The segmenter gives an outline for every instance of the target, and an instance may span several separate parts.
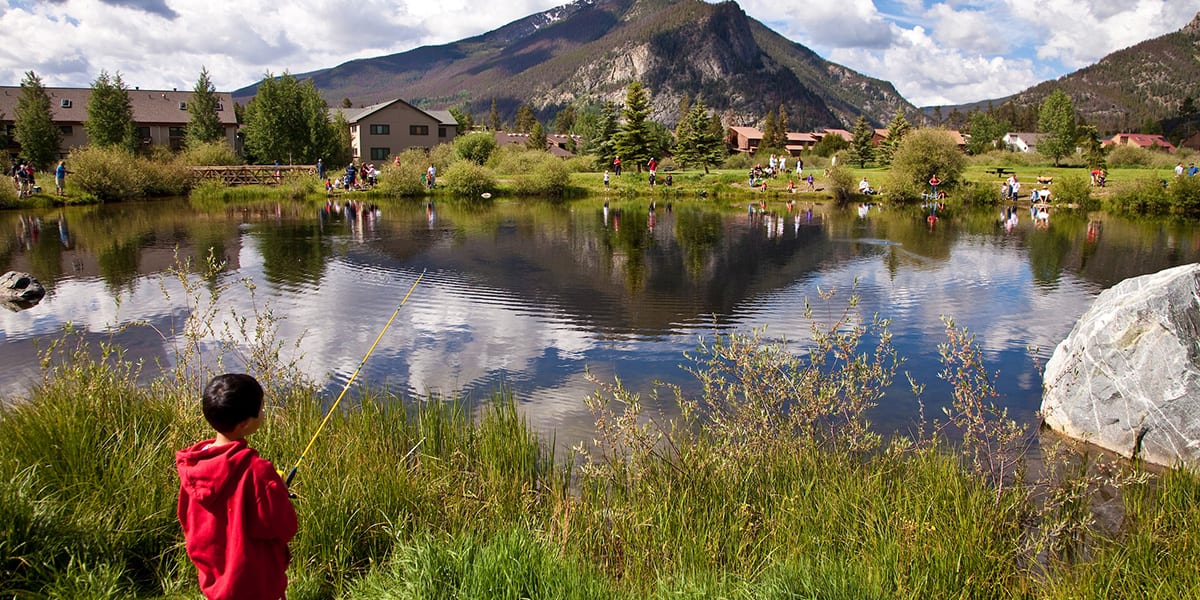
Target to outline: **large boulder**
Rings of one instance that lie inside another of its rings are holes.
[[[27,273],[9,271],[0,277],[0,305],[14,311],[22,310],[34,306],[44,297],[46,292],[42,284],[31,275]]]
[[[1046,425],[1057,431],[1127,456],[1166,466],[1200,466],[1200,264],[1190,264],[1123,281],[1101,294],[1055,351],[1045,369],[1042,413]]]

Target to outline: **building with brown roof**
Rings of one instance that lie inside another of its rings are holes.
[[[380,161],[411,148],[430,149],[438,144],[453,142],[458,132],[458,124],[449,111],[425,111],[398,98],[388,101],[360,108],[345,108],[329,109],[332,114],[341,112],[349,124],[353,159],[357,161],[365,160]]]
[[[191,91],[140,90],[136,88],[127,91],[131,103],[137,139],[144,146],[158,145],[178,149],[183,145],[187,125],[191,117],[187,107],[193,95]],[[52,119],[63,134],[59,157],[64,159],[71,149],[88,145],[88,139],[84,124],[87,119],[87,108],[92,92],[91,88],[60,88],[48,87],[44,89],[50,98]],[[16,154],[21,151],[13,135],[17,105],[22,93],[20,86],[0,86],[0,125],[9,130],[9,154]],[[217,114],[230,147],[236,148],[238,127],[230,94],[217,92]]]
[[[1155,134],[1127,133],[1118,133],[1111,138],[1102,142],[1105,147],[1120,145],[1133,146],[1149,149],[1160,150],[1170,153],[1174,153],[1177,148],[1162,136]]]

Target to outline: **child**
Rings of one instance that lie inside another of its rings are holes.
[[[177,514],[184,531],[187,553],[198,569],[200,589],[208,599],[283,599],[287,585],[286,569],[289,562],[288,543],[297,532],[297,518],[284,482],[272,465],[248,446],[244,438],[257,430],[262,421],[263,389],[253,377],[243,374],[224,374],[213,378],[203,391],[202,408],[206,420],[216,431],[216,437],[177,452],[176,461],[181,482]]]

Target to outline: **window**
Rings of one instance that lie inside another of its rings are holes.
[[[186,133],[186,128],[182,127],[169,127],[169,136],[172,138],[180,138],[185,137]]]
[[[425,136],[429,135],[429,126],[425,125],[410,125],[410,135],[420,135]]]
[[[370,124],[370,134],[375,135],[386,135],[390,134],[390,125],[386,124]]]
[[[183,101],[179,101],[181,102],[178,102],[178,106],[179,110],[186,110],[187,108],[187,103]]]
[[[445,127],[440,126],[438,129],[438,136],[439,138],[443,138],[447,137],[447,128]]]
[[[62,98],[60,104],[61,108],[69,108],[73,105],[71,100],[67,98]]]
[[[390,148],[382,147],[372,147],[370,150],[370,160],[386,160],[391,153]]]
[[[149,127],[136,127],[136,137],[141,143],[146,144],[151,143],[151,135]]]
[[[223,111],[223,103],[219,102],[217,102],[215,106],[215,110],[218,111]]]
[[[63,136],[73,136],[73,127],[69,125],[65,125],[61,126],[58,126]]]

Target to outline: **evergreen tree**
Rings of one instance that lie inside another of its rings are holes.
[[[1095,126],[1088,125],[1079,128],[1079,143],[1082,148],[1083,157],[1090,170],[1100,169],[1105,170],[1107,169],[1106,159],[1109,148],[1105,147]]]
[[[1039,152],[1052,159],[1057,167],[1062,157],[1074,152],[1078,135],[1076,129],[1076,118],[1073,105],[1068,95],[1060,89],[1056,89],[1044,101],[1038,114],[1038,128],[1039,132],[1046,134],[1039,142],[1037,146]]]
[[[679,116],[676,125],[676,138],[678,138],[678,129],[690,114],[692,105],[690,96],[685,91],[681,96],[679,107]],[[696,102],[700,102],[698,98]]]
[[[648,94],[640,82],[635,81],[627,88],[626,101],[621,113],[624,120],[615,137],[615,152],[622,157],[623,164],[634,163],[637,167],[639,174],[643,165],[653,157],[651,145],[651,131],[648,119],[650,107]]]
[[[339,154],[339,136],[329,118],[327,105],[311,81],[307,80],[302,84],[286,72],[277,79],[268,73],[258,87],[258,92],[245,109],[245,149],[251,159],[262,164],[274,161],[295,164],[313,164],[319,158]]]
[[[770,110],[764,120],[762,131],[762,138],[760,142],[760,149],[769,149],[773,150],[780,147],[776,145],[777,141],[777,133],[776,135],[777,120],[774,112]]]
[[[344,97],[341,103],[341,107],[344,108],[352,108],[353,104],[350,98],[346,97]]]
[[[674,156],[684,167],[702,165],[708,174],[710,167],[721,163],[724,159],[724,149],[723,128],[716,114],[710,116],[708,109],[703,102],[698,100],[681,120],[677,132],[677,140]],[[711,125],[715,117],[716,129]]]
[[[193,89],[193,95],[187,107],[190,116],[186,131],[186,144],[191,147],[207,143],[216,142],[224,138],[224,129],[221,124],[217,109],[218,99],[214,85],[211,83],[207,69],[203,67],[198,80]]]
[[[353,157],[352,141],[350,133],[350,125],[342,110],[338,110],[333,121],[333,129],[335,133],[334,143],[328,154],[320,158],[328,165],[340,165],[349,164]]]
[[[554,122],[554,133],[559,134],[569,134],[573,132],[578,117],[576,108],[572,105],[568,105],[557,112]]]
[[[911,127],[903,113],[902,109],[898,108],[892,120],[888,126],[888,134],[886,139],[880,144],[876,157],[881,165],[890,165],[895,152],[903,140],[904,136],[908,133]]]
[[[460,132],[467,132],[474,128],[473,116],[467,106],[455,106],[448,109],[451,114],[454,118]]]
[[[725,143],[725,129],[721,117],[714,112],[709,119],[708,130],[708,134],[706,138],[707,146],[708,151],[704,157],[706,174],[711,166],[718,166],[724,163],[728,155],[728,150]]]
[[[534,120],[533,124],[529,133],[529,137],[526,142],[526,147],[532,150],[547,151],[547,136],[544,128],[540,121]]]
[[[10,144],[7,127],[0,126],[0,148],[7,148]],[[3,111],[0,111],[0,122],[4,121],[6,116]]]
[[[491,101],[487,124],[488,128],[494,131],[499,131],[501,128],[501,124],[496,101],[494,96]]]
[[[515,119],[514,130],[520,133],[530,133],[534,125],[538,121],[531,106],[527,104],[521,104],[518,109]]]
[[[776,135],[776,143],[774,147],[781,148],[786,148],[787,144],[787,134],[789,130],[789,117],[784,105],[780,104],[777,114]]]
[[[618,107],[612,102],[607,100],[601,107],[601,113],[598,126],[593,144],[599,163],[599,167],[604,168],[610,167],[617,153],[616,146],[616,139],[619,129]]]
[[[91,145],[99,147],[118,148],[133,152],[136,147],[134,142],[135,132],[132,104],[128,94],[128,90],[119,73],[113,76],[102,70],[96,80],[93,81],[91,95],[87,108],[88,117],[84,125]]]
[[[50,99],[40,78],[32,71],[27,71],[21,83],[21,95],[18,100],[14,122],[16,142],[20,145],[22,154],[38,170],[46,170],[56,158],[62,141],[62,132],[53,122]]]
[[[874,157],[874,148],[873,143],[874,131],[864,116],[860,116],[857,121],[854,129],[852,133],[852,139],[850,146],[848,159],[852,162],[858,164],[860,168],[864,168]]]

